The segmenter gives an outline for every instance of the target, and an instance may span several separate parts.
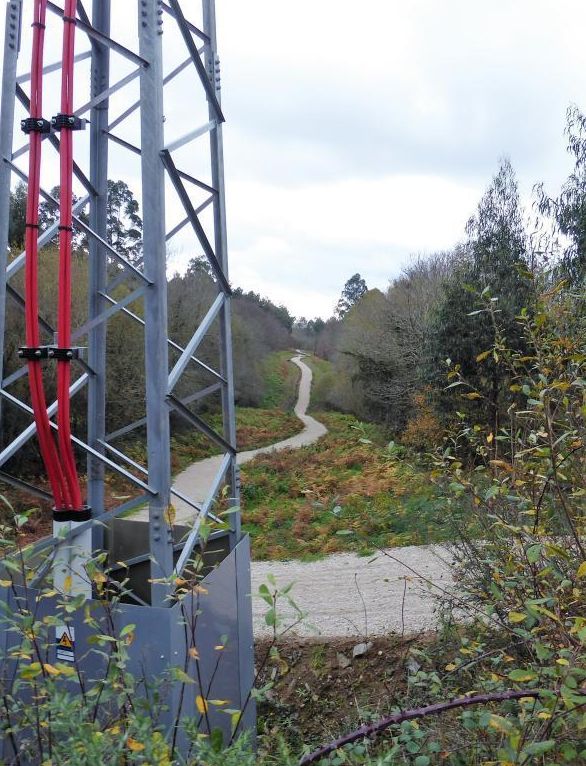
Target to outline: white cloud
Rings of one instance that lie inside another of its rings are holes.
[[[586,49],[582,39],[586,21],[584,0],[493,0],[489,4],[465,0],[261,0],[216,0],[222,72],[229,232],[232,280],[287,304],[297,315],[329,314],[347,277],[359,270],[371,285],[384,287],[413,253],[446,248],[458,240],[502,154],[510,155],[526,200],[535,181],[544,180],[553,193],[570,170],[563,135],[565,109],[571,101],[586,107]],[[167,95],[168,137],[189,131],[193,75],[186,74]],[[113,3],[113,36],[134,48],[135,4]],[[169,51],[166,72],[186,54],[168,16],[164,16]],[[175,267],[200,250],[187,236],[187,229],[173,242]],[[60,23],[52,16],[46,60],[59,58]],[[136,179],[135,161],[112,149],[119,175]],[[56,164],[48,152],[44,180],[48,187],[56,183]],[[170,194],[168,206],[170,225],[181,217],[178,205]],[[46,90],[46,101],[56,102],[58,74]],[[127,106],[127,93],[114,96],[115,114]],[[128,72],[113,55],[113,81]],[[86,101],[84,80],[77,80],[78,101]],[[81,153],[88,140],[80,135],[75,142]],[[192,157],[192,147],[177,155],[183,161]],[[31,0],[25,0],[26,19],[30,17]],[[31,52],[24,46],[22,70]],[[79,50],[89,47],[80,32]],[[195,124],[202,122],[200,102]]]

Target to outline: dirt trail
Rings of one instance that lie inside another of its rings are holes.
[[[296,626],[294,632],[300,635],[344,636],[349,635],[364,636],[382,634],[389,631],[410,633],[431,628],[434,623],[433,600],[425,590],[424,580],[415,576],[411,570],[382,554],[375,559],[349,554],[335,554],[316,562],[304,563],[297,561],[271,562],[251,562],[254,630],[258,636],[271,632],[264,621],[267,605],[255,595],[269,573],[274,575],[280,587],[295,581],[292,597],[307,614],[306,622]],[[299,434],[269,446],[239,453],[236,460],[240,466],[259,455],[286,449],[296,449],[313,443],[328,432],[326,427],[306,413],[310,399],[312,371],[302,360],[300,353],[290,360],[301,369],[297,404],[294,411],[305,427]],[[388,550],[389,554],[410,567],[424,578],[443,587],[449,586],[451,582],[447,551],[440,546],[412,546]],[[221,464],[222,456],[214,456],[194,463],[176,477],[173,487],[196,502],[203,503]],[[174,497],[177,524],[191,521],[195,514],[192,506]],[[148,520],[148,509],[142,509],[133,518]],[[279,612],[285,617],[292,615],[292,611],[284,606]]]

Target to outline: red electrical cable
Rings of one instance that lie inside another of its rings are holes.
[[[29,178],[27,198],[25,245],[25,321],[26,343],[29,347],[38,348],[40,344],[40,334],[38,322],[38,217],[40,186],[41,145],[42,138],[40,131],[32,131],[29,135]],[[37,431],[41,455],[45,465],[56,507],[60,508],[69,504],[69,499],[48,416],[43,381],[41,364],[40,360],[29,360],[28,365],[31,400]],[[32,62],[31,63],[31,88],[30,117],[42,119],[42,77],[45,23],[47,0],[35,0],[34,9]]]
[[[72,243],[72,191],[73,145],[72,128],[62,127],[60,137],[60,192],[59,269],[58,324],[58,346],[67,350],[71,344],[71,265]],[[70,362],[59,360],[57,364],[58,410],[58,431],[59,451],[73,510],[81,510],[83,506],[80,485],[76,467],[71,437],[69,387],[70,387]],[[74,60],[75,20],[78,0],[66,0],[64,8],[64,19],[62,62],[61,113],[67,115],[73,115],[73,82]]]

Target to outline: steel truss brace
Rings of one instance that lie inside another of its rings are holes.
[[[103,239],[89,226],[85,223],[77,216],[73,214],[73,221],[77,227],[100,245],[107,250],[110,255],[114,258],[126,269],[146,283],[151,284],[142,272],[123,256],[118,253],[107,241]],[[45,190],[41,187],[40,192],[45,200],[58,209],[60,203]],[[11,162],[5,160],[15,173],[20,177],[22,181],[28,184],[28,176],[21,170]]]
[[[129,481],[139,487],[153,496],[157,494],[156,490],[135,477],[135,476],[116,463],[110,460],[86,443],[77,437],[72,436],[73,443],[108,467],[121,475]],[[27,405],[16,397],[3,390],[0,390],[0,395],[21,409],[29,414],[33,414],[32,408]],[[33,424],[20,435],[19,440],[27,441],[36,431],[36,426]],[[14,442],[0,454],[0,466],[6,462],[5,453],[14,446]],[[52,420],[49,425],[57,432],[59,427]],[[87,380],[87,376],[83,376],[76,383],[85,378],[84,385]],[[57,410],[57,406],[55,402],[55,411]],[[34,427],[34,430],[28,431]]]
[[[58,233],[59,221],[57,220],[52,224],[38,237],[37,244],[39,249],[49,243]],[[11,279],[20,269],[24,267],[25,257],[25,253],[21,252],[8,266],[6,271],[7,279]],[[73,214],[76,215],[82,211],[91,200],[88,194],[75,203],[73,207]]]
[[[186,346],[181,356],[175,365],[169,376],[168,383],[168,393],[170,394],[174,389],[188,364],[218,315],[224,304],[225,296],[220,293],[217,297],[204,318],[200,323],[196,331]]]
[[[137,100],[112,122],[108,125],[107,130],[108,132],[112,130],[124,121],[128,117],[138,109],[140,105],[140,100]],[[170,82],[191,64],[191,57],[189,57],[171,71],[163,80],[164,85]]]
[[[99,443],[106,449],[120,459],[126,462],[136,470],[148,477],[148,470],[121,451],[115,448],[106,441],[100,440]],[[172,495],[177,497],[185,502],[199,513],[202,509],[202,505],[178,490],[172,485],[170,491]],[[220,518],[211,514],[210,515],[216,522],[220,522]]]
[[[78,18],[76,22],[77,27],[86,33],[89,38],[108,47],[119,54],[142,67],[148,67],[148,62],[140,56],[124,46],[111,39],[111,38],[95,29],[89,22]],[[49,0],[46,8],[61,18],[64,16],[64,10]]]
[[[168,399],[173,405],[174,408],[182,418],[193,425],[208,437],[212,441],[220,447],[234,455],[236,454],[236,446],[231,444],[213,429],[203,420],[197,415],[192,412],[178,399],[173,394],[169,394]]]
[[[73,165],[73,170],[74,174],[89,194],[95,195],[97,192],[86,176],[82,171],[77,163],[74,160]],[[17,85],[16,90],[16,95],[18,99],[28,112],[30,105],[30,100],[21,87]],[[56,135],[54,133],[46,134],[51,145],[59,152],[60,142]],[[13,171],[20,175],[21,171],[13,165],[12,167]]]
[[[213,83],[207,75],[205,68],[193,39],[190,27],[184,16],[181,6],[178,0],[169,0],[169,4],[171,8],[177,24],[206,94],[209,103],[212,107],[218,122],[224,122],[225,120]],[[212,71],[212,79],[215,74]]]
[[[9,445],[0,454],[0,466],[3,465],[36,434],[37,427],[34,421]],[[17,398],[3,389],[0,389],[0,395],[20,408],[27,412],[32,413],[31,409]],[[70,397],[74,396],[87,382],[88,378],[87,374],[81,376],[72,384],[69,390]],[[50,417],[57,412],[57,402],[55,401],[47,408],[47,412]]]
[[[174,574],[180,576],[191,557],[194,548],[197,542],[202,521],[206,518],[223,482],[225,476],[231,464],[233,457],[228,453],[224,457],[217,473],[211,486],[207,497],[204,503],[192,529],[188,536],[179,559],[176,566]]]
[[[43,74],[48,74],[62,69],[62,61],[60,60],[43,67]],[[91,57],[92,53],[91,51],[85,51],[85,52],[78,54],[74,57],[74,61],[78,63]],[[32,73],[28,72],[21,75],[16,78],[16,83],[21,84],[30,81]]]
[[[219,373],[196,357],[192,356],[190,360],[195,363],[202,369],[223,383],[226,383],[226,379]],[[146,322],[127,308],[122,308],[122,312],[131,318],[136,322],[144,326]],[[170,339],[167,339],[167,342],[170,347],[183,354],[184,348]],[[113,304],[116,301],[108,295],[103,296]]]
[[[167,171],[172,184],[183,206],[208,261],[217,280],[226,294],[231,295],[231,288],[222,268],[200,222],[197,214],[192,204],[189,196],[181,180],[181,176],[176,167],[169,152],[165,149],[161,154],[162,161]]]
[[[188,396],[181,399],[181,404],[186,405],[204,398],[220,391],[223,386],[219,383],[215,383],[207,387]],[[111,433],[106,436],[105,441],[111,442],[120,437],[127,435],[138,428],[146,425],[146,418],[142,418]],[[172,402],[167,403],[172,412],[174,407]]]

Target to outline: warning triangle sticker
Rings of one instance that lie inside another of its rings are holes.
[[[71,640],[66,632],[64,632],[61,637],[59,641],[59,647],[70,649],[73,647],[72,641]]]

